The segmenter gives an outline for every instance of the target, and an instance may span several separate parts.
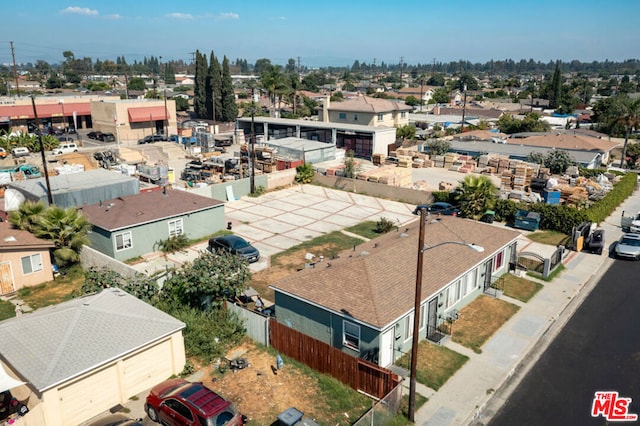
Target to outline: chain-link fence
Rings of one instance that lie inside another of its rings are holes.
[[[383,398],[374,403],[371,409],[353,424],[353,426],[384,426],[392,423],[393,420],[399,411],[402,398],[402,384],[400,383],[390,392]]]

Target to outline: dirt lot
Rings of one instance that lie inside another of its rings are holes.
[[[317,419],[322,424],[326,424],[326,414],[329,410],[321,403],[320,392],[316,380],[299,372],[295,367],[286,365],[280,370],[273,371],[276,365],[276,358],[272,355],[250,343],[245,343],[231,353],[238,354],[243,351],[240,356],[247,359],[249,367],[234,372],[227,370],[223,373],[211,365],[202,368],[205,374],[202,380],[204,384],[233,402],[241,413],[248,417],[248,424],[257,425],[270,425],[276,420],[278,415],[290,407],[295,407],[308,417]]]

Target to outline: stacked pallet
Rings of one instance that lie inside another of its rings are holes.
[[[398,154],[398,167],[405,168],[411,168],[413,159],[412,156]]]
[[[555,189],[560,190],[562,199],[566,200],[567,203],[577,204],[588,201],[588,192],[586,187],[578,186],[573,186],[566,184],[559,184]]]
[[[513,174],[511,170],[510,169],[506,169],[501,172],[500,177],[501,175],[500,182],[500,189],[506,190],[510,190],[513,189]]]
[[[339,164],[341,165],[338,165],[326,168],[326,175],[329,176],[334,176],[339,175],[343,168],[344,170],[345,166],[344,164]]]
[[[400,168],[393,167],[389,168],[380,168],[376,174],[378,179],[378,183],[386,184],[388,185],[400,187],[411,187],[412,183],[412,177],[411,170],[407,168]]]
[[[534,168],[530,166],[523,162],[521,162],[514,168],[513,188],[514,190],[527,191],[531,185],[531,181],[534,176]]]
[[[433,157],[434,165],[436,167],[444,167],[445,157],[446,156],[441,155],[437,155]]]
[[[375,165],[381,165],[385,164],[386,158],[387,156],[384,154],[373,154],[372,159],[372,163]]]
[[[445,168],[449,169],[453,167],[458,158],[458,154],[454,153],[446,153],[444,157],[444,168]]]
[[[458,172],[465,173],[469,173],[475,171],[477,167],[477,164],[475,160],[470,156],[466,155],[460,155],[458,158],[457,163],[461,165],[460,166],[458,170]]]

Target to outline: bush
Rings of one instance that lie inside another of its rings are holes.
[[[633,193],[637,186],[638,175],[635,173],[627,173],[614,187],[604,198],[595,202],[588,211],[588,220],[595,223],[599,223],[603,221],[626,199]]]
[[[181,250],[189,246],[190,243],[188,239],[184,234],[181,234],[170,237],[165,240],[161,240],[157,243],[159,250],[165,253],[173,253]]]
[[[383,234],[388,232],[395,228],[396,226],[393,221],[390,220],[384,217],[381,217],[379,221],[376,224],[374,231],[375,232],[379,234]]]
[[[454,201],[454,193],[449,191],[433,191],[432,194],[434,203],[435,202],[444,202],[453,203]]]

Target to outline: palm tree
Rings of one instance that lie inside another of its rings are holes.
[[[37,217],[34,235],[40,238],[52,241],[56,247],[53,253],[56,263],[60,266],[79,261],[79,253],[83,245],[90,243],[87,234],[91,226],[85,216],[80,213],[74,208],[63,208],[52,206],[47,209],[41,215]]]
[[[626,95],[620,97],[619,102],[615,109],[615,113],[617,116],[616,123],[625,127],[625,139],[621,155],[620,164],[620,168],[624,167],[624,165],[629,137],[631,130],[640,126],[640,98],[633,100]]]
[[[51,241],[55,246],[53,253],[56,264],[62,266],[79,261],[79,253],[83,245],[88,244],[87,234],[91,226],[86,218],[74,208],[46,207],[42,201],[36,203],[27,201],[22,203],[17,211],[10,212],[8,221],[18,228],[29,232],[40,238]]]
[[[46,206],[44,202],[31,202],[27,201],[22,203],[21,203],[18,210],[9,212],[9,222],[19,229],[34,233],[34,227],[37,217],[41,215],[46,209]]]
[[[274,107],[275,108],[276,97],[284,92],[287,87],[286,80],[279,66],[271,65],[261,74],[260,78],[262,87],[267,91],[270,101],[272,116],[275,115]]]
[[[458,204],[463,216],[476,219],[482,215],[488,209],[492,208],[497,197],[498,188],[492,182],[489,177],[481,175],[467,175],[455,190],[454,198]]]

